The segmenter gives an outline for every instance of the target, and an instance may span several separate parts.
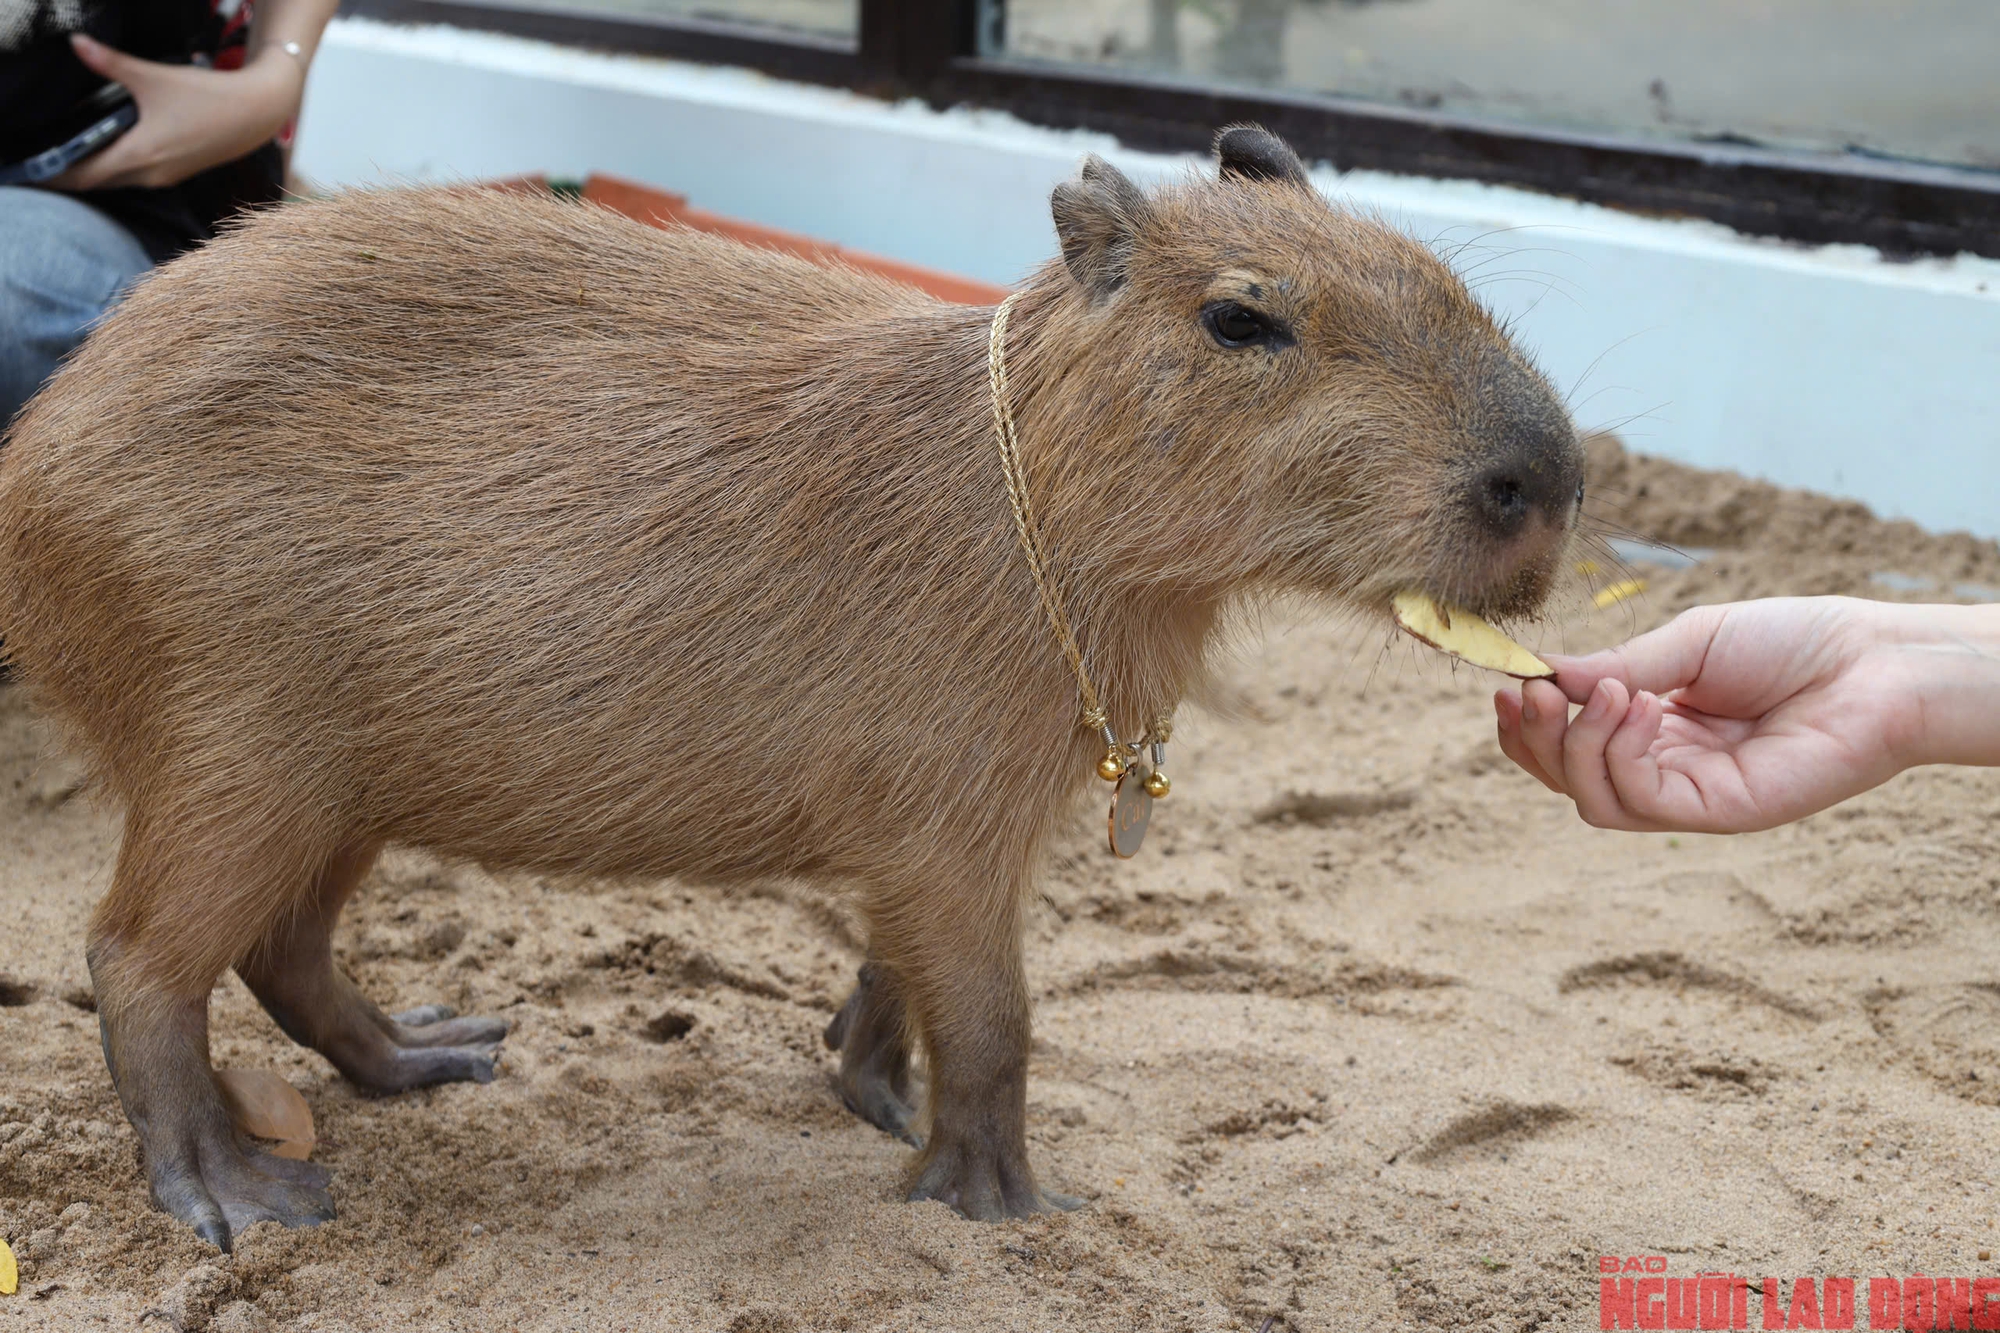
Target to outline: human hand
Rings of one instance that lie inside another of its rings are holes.
[[[47,183],[52,188],[73,192],[129,186],[162,187],[174,185],[208,168],[244,156],[274,136],[297,111],[304,84],[303,66],[281,50],[269,48],[239,70],[225,71],[144,60],[119,52],[80,33],[70,39],[78,59],[94,72],[123,85],[133,97],[140,117],[130,131]]]
[[[1877,785],[1912,764],[1930,762],[2000,763],[2000,617],[1990,608],[1916,607],[1839,598],[1780,599],[1698,608],[1625,645],[1583,658],[1552,658],[1556,682],[1533,681],[1495,696],[1502,750],[1552,790],[1572,797],[1586,823],[1610,829],[1744,833],[1799,819]],[[1572,721],[1571,702],[1587,705]]]

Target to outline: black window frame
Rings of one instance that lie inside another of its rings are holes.
[[[2000,259],[2000,173],[1863,155],[1783,152],[1735,142],[1664,142],[1568,132],[1327,96],[1211,86],[1112,70],[980,55],[979,27],[995,30],[1004,0],[859,0],[859,31],[854,41],[721,23],[532,9],[490,0],[347,0],[343,12],[396,23],[441,23],[585,47],[750,67],[776,76],[888,97],[917,97],[934,106],[973,105],[1006,110],[1033,124],[1105,131],[1133,149],[1203,152],[1221,125],[1253,120],[1286,137],[1304,156],[1345,170],[1362,169],[1511,186],[1649,215],[1708,219],[1749,235],[1812,244],[1857,243],[1900,259],[1967,252]]]

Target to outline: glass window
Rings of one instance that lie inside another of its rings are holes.
[[[1001,55],[1095,65],[1254,88],[1322,92],[1449,113],[1621,136],[1745,141],[1787,149],[1862,152],[2000,169],[2000,3],[1988,0],[1402,0],[985,0],[1001,6]]]
[[[852,39],[858,34],[858,0],[513,0],[518,7],[621,19],[701,20],[742,26],[753,29],[785,29],[816,36]]]

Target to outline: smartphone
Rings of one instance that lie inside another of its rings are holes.
[[[108,145],[136,124],[139,112],[128,91],[118,83],[107,83],[74,107],[57,129],[58,135],[70,131],[57,145],[13,163],[0,163],[0,185],[34,185],[51,179]]]

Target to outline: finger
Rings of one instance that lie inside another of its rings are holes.
[[[1583,657],[1546,656],[1551,666],[1557,669],[1556,683],[1573,703],[1585,704],[1600,681],[1612,678],[1631,691],[1641,690],[1660,695],[1688,685],[1699,675],[1703,661],[1728,608],[1724,606],[1706,606],[1688,610],[1666,625],[1611,649]]]
[[[1521,734],[1521,697],[1514,690],[1502,689],[1494,695],[1499,745],[1504,755],[1546,787],[1560,794],[1561,790],[1542,768],[1526,745]]]
[[[1569,789],[1565,771],[1563,744],[1565,733],[1569,725],[1569,702],[1558,688],[1546,680],[1530,680],[1521,687],[1522,712],[1521,731],[1522,742],[1553,790],[1568,794]]]
[[[1632,830],[1649,829],[1652,824],[1626,808],[1608,772],[1606,748],[1625,720],[1633,698],[1617,678],[1605,678],[1592,690],[1582,712],[1571,722],[1562,741],[1564,780],[1581,817],[1596,828]]]
[[[143,68],[151,63],[136,58],[98,41],[83,33],[71,33],[71,47],[79,60],[94,73],[132,89],[134,77],[143,83],[147,71]]]
[[[1668,823],[1679,827],[1685,820],[1673,817],[1667,809],[1663,776],[1652,748],[1663,726],[1665,707],[1657,695],[1642,691],[1632,697],[1618,725],[1604,747],[1605,769],[1621,809],[1629,816],[1655,826]]]
[[[141,150],[143,143],[143,132],[136,127],[105,148],[93,154],[47,182],[48,188],[64,191],[86,191],[133,183],[132,178],[143,166]]]
[[[136,126],[109,145],[46,182],[49,188],[65,191],[86,191],[133,183],[130,177],[142,168],[137,146],[144,136]],[[137,101],[155,63],[133,57],[79,32],[71,34],[71,46],[79,61],[94,72],[124,86]]]

